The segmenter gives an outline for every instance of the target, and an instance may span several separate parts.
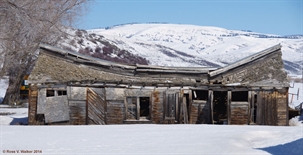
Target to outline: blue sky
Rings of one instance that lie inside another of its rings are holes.
[[[236,0],[232,1],[224,0],[93,0],[89,5],[89,10],[79,21],[76,25],[77,28],[84,29],[102,28],[115,25],[137,22],[137,23],[156,22],[163,22],[175,24],[187,24],[205,26],[213,26],[236,30],[251,30],[255,32],[283,35],[303,34],[303,0]]]

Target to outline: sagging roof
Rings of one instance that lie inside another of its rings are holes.
[[[75,61],[84,63],[88,63],[92,64],[99,65],[106,67],[116,68],[120,68],[126,71],[133,73],[140,73],[144,72],[153,73],[174,73],[183,74],[181,73],[188,74],[206,74],[210,71],[216,70],[218,68],[208,67],[167,67],[161,66],[143,65],[135,64],[137,65],[132,65],[113,62],[100,59],[89,56],[84,55],[79,53],[66,50],[49,45],[41,43],[39,48],[54,52],[63,56],[71,58]]]
[[[279,43],[278,45],[276,45],[261,51],[253,55],[249,56],[237,61],[238,62],[233,63],[222,68],[220,68],[216,70],[212,71],[209,73],[210,77],[213,77],[238,67],[249,63],[261,58],[267,55],[278,51],[282,47]]]
[[[131,65],[107,61],[78,53],[62,49],[45,44],[40,44],[40,48],[43,50],[37,62],[34,72],[32,72],[30,81],[33,83],[44,83],[69,82],[74,81],[83,82],[90,81],[94,83],[99,82],[108,83],[143,84],[144,85],[149,83],[154,84],[159,84],[168,83],[174,85],[200,85],[219,84],[223,86],[229,86],[237,84],[237,86],[277,86],[288,87],[287,77],[281,56],[281,45],[279,44],[259,52],[251,56],[247,57],[227,66],[218,69],[209,67],[169,67],[146,65]]]

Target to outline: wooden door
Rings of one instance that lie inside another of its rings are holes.
[[[87,108],[86,123],[89,124],[95,124],[102,125],[106,124],[106,105],[105,94],[105,90],[103,89],[88,88],[87,91]]]

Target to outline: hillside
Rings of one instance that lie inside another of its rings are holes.
[[[104,29],[82,30],[69,30],[69,35],[61,44],[64,48],[82,53],[92,55],[107,60],[132,64],[136,63],[143,64],[147,64],[165,66],[202,66],[221,67],[253,54],[267,48],[280,43],[282,46],[283,58],[286,70],[291,74],[301,74],[301,69],[300,65],[303,61],[303,35],[283,36],[268,34],[263,34],[254,32],[247,30],[229,30],[216,27],[212,27],[189,25],[167,24],[127,24]]]

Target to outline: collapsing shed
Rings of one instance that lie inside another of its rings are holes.
[[[219,69],[204,67],[166,67],[142,65],[125,65],[97,59],[44,44],[41,44],[39,57],[34,68],[29,77],[29,124],[137,124],[142,123],[165,124],[247,124],[270,125],[288,125],[288,86],[287,77],[281,57],[281,45],[276,45],[225,67]]]

